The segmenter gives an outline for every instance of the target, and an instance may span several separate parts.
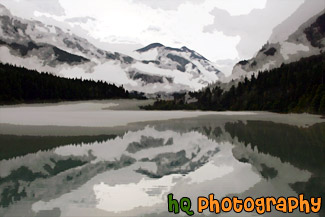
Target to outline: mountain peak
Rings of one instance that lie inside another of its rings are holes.
[[[159,47],[164,47],[164,45],[160,43],[153,43],[148,45],[145,47],[137,50],[135,51],[142,53],[140,52],[145,52],[151,49]]]
[[[200,59],[208,61],[207,59],[195,51],[188,48],[189,47],[184,46],[180,48],[182,49],[180,50],[191,53],[191,57],[193,58]]]
[[[180,48],[182,49],[182,50],[191,52],[193,51],[185,46],[184,46]]]
[[[10,12],[4,5],[0,4],[0,12],[1,16],[9,16],[12,14]]]

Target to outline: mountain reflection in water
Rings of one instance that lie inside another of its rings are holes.
[[[175,198],[190,197],[193,203],[192,209],[196,212],[196,197],[214,193],[217,198],[236,195],[241,198],[249,196],[255,198],[263,196],[296,196],[303,192],[306,196],[325,197],[325,150],[325,123],[316,124],[304,128],[291,125],[262,121],[254,121],[218,123],[212,120],[197,121],[190,119],[163,121],[150,124],[139,124],[139,129],[127,131],[120,135],[109,135],[93,136],[49,137],[0,135],[0,216],[174,216],[167,212],[167,194],[173,193]],[[264,213],[264,216],[285,216],[284,213]],[[313,214],[309,216],[325,215],[323,209],[320,214]],[[300,212],[288,215],[303,216]],[[237,213],[223,213],[230,216]],[[249,216],[257,213],[244,213]]]

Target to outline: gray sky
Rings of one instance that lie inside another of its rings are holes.
[[[47,23],[55,24],[63,28],[68,28],[89,39],[98,46],[99,45],[116,50],[125,49],[126,53],[128,48],[134,49],[140,46],[155,42],[159,42],[168,46],[177,47],[186,46],[197,51],[212,61],[228,59],[246,59],[252,57],[270,37],[274,28],[285,20],[303,4],[304,0],[183,0],[65,0],[0,0],[0,2],[9,8],[14,15],[37,19]]]

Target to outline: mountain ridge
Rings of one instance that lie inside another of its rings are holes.
[[[120,53],[107,51],[96,47],[85,39],[78,36],[70,32],[66,32],[59,28],[51,25],[44,24],[38,21],[21,19],[12,15],[4,6],[0,5],[0,9],[3,13],[0,16],[0,62],[18,65],[31,69],[42,71],[50,72],[56,75],[69,78],[81,77],[85,79],[102,80],[119,85],[123,85],[128,90],[133,90],[153,94],[159,92],[163,92],[170,93],[182,91],[198,90],[223,77],[223,75],[212,62],[187,47],[177,48],[166,47],[159,43],[155,43],[133,52],[134,55],[127,55]],[[152,49],[159,49],[154,57],[147,53],[152,51]]]
[[[325,73],[324,69],[325,65],[325,53],[303,58],[295,62],[280,65],[281,67],[259,73],[256,77],[252,75],[251,80],[246,77],[243,81],[239,81],[236,85],[232,85],[230,89],[225,91],[218,86],[213,88],[209,88],[196,92],[191,92],[175,95],[174,100],[165,101],[161,100],[157,100],[153,105],[144,106],[143,108],[149,110],[195,110],[232,111],[253,111],[290,112],[301,113],[306,112],[316,114],[325,114]]]
[[[267,42],[257,53],[254,57],[248,60],[243,60],[237,63],[234,67],[231,75],[227,81],[236,80],[243,80],[245,77],[250,78],[254,73],[255,77],[260,72],[280,67],[284,63],[289,63],[294,62],[304,57],[307,57],[319,54],[325,51],[325,23],[325,9],[323,11],[312,17],[301,25],[299,27],[295,32],[288,36],[286,40],[278,42]]]

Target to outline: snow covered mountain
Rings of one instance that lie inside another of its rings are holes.
[[[275,41],[274,38],[280,38],[284,36],[277,37],[273,34],[270,41],[262,47],[262,49],[257,52],[256,56],[249,60],[245,60],[241,61],[234,66],[232,74],[227,80],[234,80],[246,77],[250,78],[254,74],[256,75],[260,71],[262,71],[280,67],[284,63],[291,63],[300,60],[301,58],[319,54],[325,50],[325,9],[322,12],[311,18],[300,26],[295,32],[291,34],[284,40]],[[284,28],[283,26],[279,26],[280,30]]]
[[[51,25],[47,25],[35,20],[26,20],[14,16],[5,7],[0,4],[0,62],[13,64],[40,71],[47,71],[65,77],[81,77],[85,79],[102,80],[124,86],[127,90],[135,90],[147,93],[186,91],[187,90],[198,90],[224,77],[214,64],[196,52],[185,47],[179,48],[181,49],[166,47],[161,44],[155,43],[136,51],[130,56],[115,52],[110,52],[96,47],[83,38],[77,36],[69,31],[65,31],[57,27]]]
[[[171,48],[158,43],[153,43],[143,48],[136,50],[132,55],[134,58],[140,60],[132,66],[138,71],[129,71],[131,77],[142,77],[144,72],[150,72],[157,76],[157,79],[162,79],[166,80],[170,83],[178,83],[187,86],[191,86],[195,89],[199,89],[207,85],[212,82],[224,77],[223,73],[218,70],[214,64],[196,52],[185,47],[180,48]],[[151,83],[150,78],[144,80],[148,83]]]

